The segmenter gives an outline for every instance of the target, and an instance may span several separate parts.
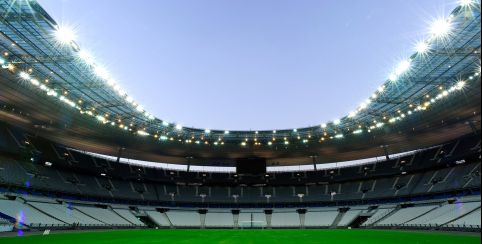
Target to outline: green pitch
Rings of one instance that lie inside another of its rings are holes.
[[[131,244],[144,243],[211,243],[238,243],[242,244],[257,243],[265,244],[274,243],[295,243],[299,244],[314,243],[339,244],[458,244],[478,244],[482,242],[480,236],[470,236],[462,234],[409,232],[399,231],[363,230],[130,230],[128,231],[83,232],[77,233],[53,234],[46,236],[34,236],[18,237],[0,238],[0,243],[5,244],[13,243],[26,244],[43,244],[64,243],[68,244],[123,243]]]

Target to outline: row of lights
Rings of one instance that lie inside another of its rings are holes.
[[[137,103],[115,82],[104,68],[100,65],[96,64],[93,57],[85,51],[81,50],[75,42],[75,33],[70,29],[63,27],[57,27],[55,34],[56,40],[62,44],[71,46],[82,60],[93,69],[96,75],[103,80],[122,97],[124,97],[125,101],[133,105],[138,112],[142,113],[152,120],[156,118],[148,113]],[[109,120],[106,115],[98,114],[93,110],[84,109],[72,99],[67,98],[67,93],[60,95],[53,89],[48,87],[47,84],[42,84],[36,79],[31,77],[31,69],[30,72],[20,71],[19,76],[24,80],[28,80],[33,85],[39,88],[49,96],[56,97],[62,102],[80,111],[81,114],[86,114],[95,118],[103,124],[109,124],[125,130],[133,131],[133,125],[128,126],[123,124],[119,121]],[[415,49],[418,55],[426,55],[430,50],[432,41],[449,36],[452,26],[453,14],[449,18],[437,20],[433,23],[430,29],[430,37],[425,41],[420,42],[416,44]],[[465,85],[466,81],[460,81],[447,90],[441,90],[437,96],[405,112],[397,111],[398,115],[391,118],[383,117],[389,123],[395,123],[416,112],[423,111],[433,104],[454,91],[462,89]],[[224,141],[219,137],[217,141],[211,143],[202,136],[200,141],[193,138],[185,140],[166,135],[152,134],[144,129],[140,129],[134,132],[140,136],[153,136],[155,139],[163,141],[177,141],[188,144],[224,145]],[[389,75],[388,81],[395,82],[408,71],[410,70],[413,58],[402,61],[396,68],[393,73]],[[364,110],[384,92],[386,87],[382,84],[374,94],[359,106],[357,110],[349,113],[348,118],[354,118],[360,112]],[[326,132],[320,138],[320,142],[329,139],[340,139],[345,137],[344,133],[334,132],[336,133],[330,136]],[[385,122],[374,121],[374,124],[364,129],[368,132],[384,126]],[[16,68],[4,59],[0,58],[0,64],[4,68],[8,69],[13,72]],[[475,3],[473,0],[463,0],[459,2],[462,8],[472,7]],[[321,124],[321,128],[325,129],[331,124],[336,126],[343,122],[340,118],[328,124]],[[309,143],[311,139],[311,134],[306,139],[299,136],[296,138],[304,143]],[[361,125],[351,133],[355,134],[362,134],[364,131]],[[274,135],[271,141],[266,142],[266,145],[271,146],[277,141]],[[255,146],[259,146],[264,145],[255,137],[253,141]],[[286,137],[281,140],[284,145],[289,145],[291,141]],[[245,141],[241,142],[241,146],[248,146],[249,139],[247,137]],[[179,124],[174,127],[177,131],[182,131],[183,127]],[[469,80],[480,75],[480,71],[471,76],[470,75]],[[210,128],[203,131],[206,135],[211,133]],[[163,126],[170,126],[168,122],[162,121]],[[229,131],[224,131],[225,136],[229,134]],[[293,129],[293,133],[297,133],[297,129]],[[410,109],[414,106],[410,104]],[[273,135],[278,132],[273,131]]]
[[[389,123],[394,123],[402,120],[418,112],[424,111],[434,104],[451,94],[462,89],[466,86],[467,81],[461,80],[447,89],[440,87],[437,95],[417,106],[413,105],[408,106],[410,109],[404,112],[400,110],[397,111],[398,115],[391,118],[386,117],[384,118]],[[55,90],[50,88],[45,84],[41,84],[37,79],[32,77],[28,72],[20,71],[18,75],[22,79],[30,82],[35,87],[45,92],[46,95],[57,98],[62,102],[80,111],[81,114],[85,114],[94,117],[103,124],[111,124],[113,127],[117,125],[115,121],[111,121],[102,115],[96,115],[92,110],[84,110],[72,100],[63,95],[59,95]],[[387,123],[375,121],[373,125],[367,128],[367,132],[370,132],[375,129],[382,127]],[[183,142],[187,144],[212,144],[208,141],[193,140],[188,139]],[[320,138],[320,143],[326,139],[339,139],[344,138],[345,134],[337,134],[326,138],[324,137]],[[160,136],[156,134],[154,137],[159,140],[164,141],[168,140],[172,141],[176,140],[174,137]],[[137,134],[141,136],[149,136],[152,135],[144,130],[137,130]],[[471,81],[477,78],[476,77],[480,76],[480,70],[467,78]],[[217,141],[211,143],[216,146],[225,144],[220,137]],[[260,141],[254,138],[254,146],[260,146],[264,144]],[[132,129],[121,124],[118,124],[119,128],[126,130],[132,131]],[[352,131],[353,134],[360,134],[364,132],[362,128]],[[282,143],[286,145],[290,144],[289,138],[285,137]],[[276,140],[274,137],[273,140],[266,142],[266,145],[272,146]],[[309,143],[310,139],[297,138],[304,143]],[[241,146],[248,146],[248,141],[247,137],[245,141],[241,142]],[[5,69],[11,66],[5,65],[5,61],[0,58],[0,65],[2,62]]]
[[[83,61],[86,65],[92,68],[93,72],[96,76],[102,80],[121,97],[129,104],[133,106],[137,112],[143,114],[150,120],[154,120],[155,118],[152,114],[148,113],[145,109],[130,96],[129,96],[125,90],[121,88],[117,81],[110,75],[106,68],[96,62],[94,58],[90,53],[82,49],[75,43],[76,35],[72,29],[65,26],[57,26],[54,35],[57,42],[65,46],[70,46],[76,53],[79,59]]]

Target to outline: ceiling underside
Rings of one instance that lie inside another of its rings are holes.
[[[87,109],[93,109],[100,114],[108,114],[118,120],[127,121],[134,125],[131,129],[142,128],[175,137],[174,141],[162,141],[149,137],[140,137],[134,133],[103,124],[94,118],[80,114],[78,110],[65,106],[56,98],[47,96],[27,82],[20,79],[17,73],[0,68],[0,120],[21,127],[30,132],[72,148],[103,154],[117,156],[121,147],[123,157],[156,162],[183,164],[189,162],[200,165],[233,165],[234,159],[248,157],[266,157],[272,165],[295,165],[312,163],[312,156],[316,156],[316,163],[347,161],[384,155],[383,145],[390,154],[414,150],[442,143],[480,129],[480,75],[469,81],[464,89],[453,93],[422,112],[418,112],[394,124],[388,123],[387,119],[397,115],[399,111],[412,110],[408,106],[423,104],[429,95],[433,97],[440,92],[439,87],[448,88],[480,70],[480,9],[468,11],[454,10],[454,34],[445,40],[433,42],[433,51],[422,57],[414,55],[411,70],[396,82],[386,82],[384,92],[372,100],[368,107],[352,118],[343,118],[340,124],[323,129],[319,126],[294,130],[279,131],[275,136],[271,131],[250,132],[236,131],[226,134],[222,131],[214,131],[208,135],[202,129],[186,128],[178,130],[171,125],[165,127],[160,119],[149,120],[104,82],[94,75],[87,65],[80,62],[74,51],[55,44],[52,35],[56,23],[36,2],[0,0],[0,52],[9,52],[8,61],[16,65],[17,70],[31,70],[38,78],[50,78],[49,86],[60,93],[66,91],[73,101],[82,100]],[[344,133],[346,138],[319,141],[325,132],[334,135],[340,132]],[[184,143],[187,139],[204,137],[208,145]],[[247,138],[252,143],[255,138],[263,142],[263,146],[250,145],[239,146]],[[290,143],[286,146],[281,139],[269,146],[268,142],[274,136],[278,138],[288,137]],[[374,125],[374,121],[384,121],[386,125],[370,132],[366,129]],[[351,134],[359,126],[364,126],[364,133],[357,135]],[[213,146],[218,137],[223,137],[223,146]],[[317,139],[303,144],[298,138],[305,139],[309,136]]]
[[[135,136],[128,132],[120,133],[117,129],[102,125],[98,122],[59,105],[51,99],[19,86],[17,82],[11,81],[17,78],[1,72],[0,81],[0,119],[13,125],[21,127],[32,133],[73,148],[108,155],[118,155],[119,149],[124,148],[122,156],[127,158],[168,163],[187,163],[187,157],[192,157],[191,163],[203,165],[232,165],[233,159],[253,156],[268,158],[270,163],[278,163],[282,165],[312,164],[310,156],[317,155],[317,163],[346,161],[385,155],[382,146],[387,145],[389,153],[395,153],[419,149],[448,141],[469,133],[474,133],[473,128],[480,131],[480,116],[481,112],[480,101],[480,79],[475,82],[476,86],[467,91],[462,95],[453,99],[447,99],[428,110],[394,125],[386,126],[381,130],[352,137],[350,139],[330,140],[322,143],[308,144],[295,144],[287,146],[265,149],[252,147],[244,148],[233,145],[226,145],[222,147],[206,147],[202,145],[185,145],[181,147],[175,144],[158,141],[154,142],[148,138]]]

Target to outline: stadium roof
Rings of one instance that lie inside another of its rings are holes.
[[[412,150],[446,141],[480,128],[480,1],[465,1],[446,18],[437,20],[432,25],[426,39],[416,45],[414,54],[398,64],[376,92],[346,117],[317,126],[273,131],[230,131],[209,129],[187,128],[156,118],[145,110],[126,93],[94,59],[75,40],[75,35],[67,27],[58,25],[42,8],[37,2],[24,0],[16,1],[0,0],[0,45],[2,69],[0,73],[0,100],[3,110],[0,115],[4,119],[69,146],[98,153],[116,155],[120,148],[125,148],[123,156],[147,160],[183,163],[187,160],[197,160],[201,163],[212,162],[229,163],[234,158],[255,156],[268,158],[272,162],[287,164],[311,163],[309,156],[316,156],[318,162],[330,162],[366,158],[383,154],[382,146],[386,146],[393,153]]]

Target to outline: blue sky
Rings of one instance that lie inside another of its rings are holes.
[[[38,0],[57,22],[74,27],[77,34],[77,42],[92,53],[100,63],[104,64],[124,89],[151,113],[162,119],[188,126],[215,129],[249,129],[253,130],[295,128],[318,124],[344,116],[372,94],[377,87],[382,84],[399,60],[412,54],[414,44],[425,37],[430,21],[437,17],[445,16],[457,5],[455,0],[233,0],[142,0],[130,1],[108,0]]]

